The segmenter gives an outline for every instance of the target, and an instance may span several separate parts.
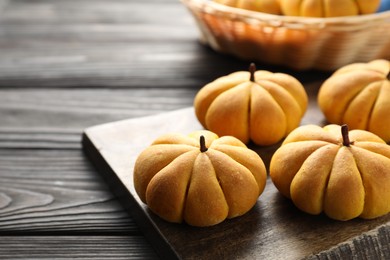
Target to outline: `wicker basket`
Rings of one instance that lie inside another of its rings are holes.
[[[234,55],[244,60],[259,61],[276,65],[282,65],[299,70],[315,69],[324,70],[333,70],[354,62],[367,62],[377,58],[390,59],[390,11],[366,15],[330,18],[310,18],[274,15],[235,8],[216,3],[209,0],[182,0],[183,4],[191,11],[201,32],[201,40],[217,51]]]

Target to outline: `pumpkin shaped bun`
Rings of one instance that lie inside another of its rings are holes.
[[[351,16],[374,13],[379,9],[380,4],[381,0],[280,0],[281,9],[284,15],[293,16],[316,17],[330,17],[347,16]]]
[[[213,0],[216,2],[225,5],[238,8],[254,11],[267,13],[274,14],[281,14],[281,10],[279,2],[279,0],[259,0],[255,1],[251,0]]]
[[[384,60],[376,60],[366,63],[354,63],[343,67],[333,73],[321,86],[318,95],[318,103],[328,122],[336,124],[347,124],[352,129],[358,129],[367,130],[379,136],[387,142],[390,142],[390,61]]]
[[[226,219],[241,216],[250,210],[255,204],[259,196],[264,191],[267,176],[266,169],[262,160],[257,153],[249,149],[239,140],[230,136],[220,137],[209,131],[203,130],[194,132],[187,136],[179,134],[167,134],[158,138],[140,154],[136,161],[134,171],[134,183],[135,189],[141,200],[155,213],[162,218],[170,222],[180,223],[184,221],[190,225],[197,226],[211,226],[219,223]]]
[[[282,145],[273,155],[270,165],[270,175],[274,184],[283,195],[291,199],[296,206],[303,211],[312,214],[319,214],[323,212],[331,218],[338,220],[349,220],[357,217],[371,219],[382,216],[390,212],[390,147],[380,138],[372,133],[362,130],[354,130],[348,131],[347,125],[340,126],[334,124],[323,127],[313,125],[302,126],[293,131],[284,141]]]
[[[298,80],[288,74],[280,73],[274,73],[263,70],[256,71],[255,65],[251,64],[249,71],[239,71],[219,78],[204,86],[197,94],[194,101],[194,106],[196,115],[201,124],[207,129],[221,136],[228,135],[234,136],[246,144],[251,140],[258,145],[270,145],[276,143],[286,136],[294,129],[299,126],[301,119],[306,111],[308,102],[308,98],[304,88]]]

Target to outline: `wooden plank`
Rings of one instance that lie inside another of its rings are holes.
[[[0,240],[0,258],[3,259],[100,259],[104,260],[115,259],[159,259],[151,247],[142,236],[123,236],[111,235],[93,236],[90,235],[86,236],[3,236]]]
[[[0,0],[0,13],[2,13],[4,8],[5,8],[9,1],[10,0]]]
[[[66,234],[79,233],[97,234],[110,232],[112,234],[118,233],[139,234],[139,230],[135,223],[123,209],[100,176],[88,161],[80,150],[40,150],[18,149],[0,149],[0,234],[52,233],[54,232]]]
[[[123,119],[144,116],[178,109],[192,105],[193,100],[197,89],[179,89],[173,88],[165,89],[149,88],[147,89],[131,89],[127,90],[117,89],[74,89],[70,90],[64,89],[0,89],[0,137],[0,141],[10,140],[27,142],[31,139],[39,141],[39,135],[49,135],[63,141],[63,144],[79,141],[83,129],[89,126]]]
[[[12,1],[4,7],[0,17],[1,30],[0,45],[2,51],[0,55],[0,87],[95,87],[138,88],[142,87],[165,88],[198,88],[218,77],[237,70],[242,70],[248,67],[249,61],[242,61],[232,57],[218,54],[198,42],[199,32],[190,14],[180,2],[175,0],[157,1],[130,1],[116,0],[107,2],[100,0],[90,4],[90,0],[43,1]],[[261,68],[277,71],[282,70],[300,77],[311,77],[302,73],[259,63]]]
[[[82,241],[79,236],[2,236],[0,243],[0,256],[4,259],[15,259],[19,258],[28,259],[57,258],[55,259],[70,258],[75,258],[84,259],[88,258],[99,259],[159,259],[152,248],[144,238],[139,236],[84,236]],[[338,260],[351,259],[352,255],[359,251],[358,259],[388,259],[390,250],[390,228],[386,227],[380,227],[376,233],[369,233],[353,239],[350,243],[342,244],[331,250],[322,252],[307,259],[312,260],[322,260],[333,259]]]
[[[2,50],[0,57],[0,81],[2,86],[26,86],[26,82],[35,86],[109,86],[138,86],[143,83],[143,78],[154,77],[154,84],[169,86],[177,82],[177,87],[184,79],[180,70],[181,66],[174,60],[184,61],[194,64],[195,50],[199,49],[196,40],[198,36],[196,27],[185,7],[179,1],[151,1],[146,3],[138,1],[97,1],[92,4],[88,1],[72,1],[14,1],[5,7],[0,17],[0,21],[2,25],[0,43]],[[172,75],[172,71],[178,70],[177,80],[168,82],[163,75]],[[159,10],[158,16],[150,10]],[[145,67],[150,69],[145,71]]]
[[[81,133],[87,127],[102,123],[150,115],[178,109],[191,106],[197,89],[179,89],[173,88],[163,89],[149,88],[147,89],[74,89],[70,90],[64,89],[0,89],[0,148],[51,149],[80,149]]]
[[[173,257],[189,259],[297,259],[310,256],[335,247],[341,243],[346,243],[363,234],[377,228],[384,227],[386,237],[390,223],[390,214],[374,220],[368,221],[357,219],[346,222],[332,220],[323,215],[317,216],[308,215],[298,210],[291,202],[280,195],[269,179],[264,192],[253,209],[244,216],[226,221],[218,225],[207,228],[196,228],[186,225],[172,224],[162,220],[148,210],[146,205],[142,203],[135,192],[132,181],[132,171],[136,157],[144,149],[159,135],[169,132],[178,132],[187,133],[201,128],[195,116],[192,107],[156,116],[115,122],[90,128],[85,131],[83,142],[85,151],[118,195],[123,204],[127,206],[140,227],[157,251],[163,257]],[[323,124],[323,118],[312,102],[302,123]],[[278,145],[264,148],[254,147],[268,166],[271,153],[277,149]],[[387,255],[385,246],[372,247],[370,254],[379,252]],[[364,247],[358,245],[356,254],[365,254]]]
[[[51,149],[80,149],[81,134],[83,129],[89,126],[112,121],[155,114],[185,107],[191,105],[196,91],[192,89],[159,89],[152,88],[148,89],[123,90],[119,89],[106,90],[98,89],[74,89],[70,90],[62,89],[0,89],[0,148]]]

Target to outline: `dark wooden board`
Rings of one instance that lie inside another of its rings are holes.
[[[83,137],[84,150],[100,172],[105,176],[110,186],[120,199],[123,205],[127,208],[160,256],[191,259],[297,259],[317,255],[334,247],[340,251],[340,245],[347,244],[351,241],[365,239],[367,232],[377,238],[376,233],[384,229],[389,235],[390,214],[371,221],[357,219],[346,222],[332,220],[323,215],[315,216],[309,215],[300,211],[288,200],[282,197],[268,178],[266,188],[253,209],[241,217],[229,220],[215,226],[206,228],[198,228],[189,226],[185,224],[174,224],[164,221],[149,211],[146,205],[141,202],[134,189],[132,174],[135,161],[139,153],[161,134],[172,132],[188,133],[202,128],[195,117],[192,107],[171,112],[142,118],[125,120],[91,127],[85,130]],[[313,123],[322,124],[324,119],[312,103],[301,124]],[[252,147],[262,156],[267,166],[273,152],[280,146],[279,144],[269,147]],[[384,250],[380,243],[378,247],[371,247],[377,255],[389,256],[389,250]],[[362,246],[353,251],[362,250],[366,247]]]

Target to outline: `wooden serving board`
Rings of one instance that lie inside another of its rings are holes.
[[[341,259],[352,254],[360,256],[369,256],[390,257],[390,213],[386,216],[370,221],[357,219],[346,222],[332,220],[323,215],[313,216],[299,211],[291,202],[280,195],[268,177],[265,190],[252,210],[243,216],[223,222],[213,227],[201,228],[194,227],[184,224],[172,224],[161,219],[148,210],[147,206],[141,202],[133,187],[133,167],[138,154],[160,135],[172,132],[188,133],[202,128],[195,117],[193,107],[172,112],[141,118],[125,120],[96,126],[86,129],[83,136],[83,144],[85,152],[95,165],[97,169],[106,179],[113,191],[133,217],[158,254],[164,259],[180,258],[185,259],[299,259],[309,257],[317,258],[329,256]],[[315,104],[311,104],[301,124],[313,123],[320,124],[324,121],[321,113],[315,108]],[[278,148],[280,144],[268,147],[251,147],[259,153],[267,166],[273,153]]]

